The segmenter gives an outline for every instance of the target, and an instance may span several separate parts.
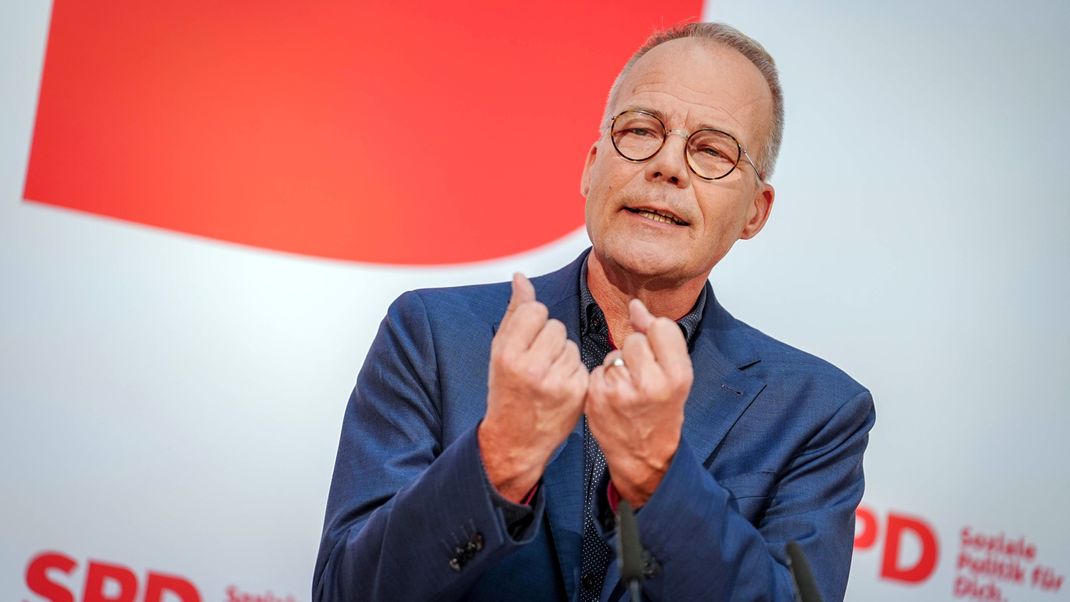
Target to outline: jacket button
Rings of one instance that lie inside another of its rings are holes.
[[[582,587],[586,590],[590,590],[594,588],[595,584],[595,580],[592,575],[588,574],[583,574],[580,579]]]

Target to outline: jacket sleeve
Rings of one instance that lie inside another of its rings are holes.
[[[875,417],[871,395],[865,390],[842,404],[798,453],[776,483],[765,512],[757,526],[738,513],[732,493],[717,483],[683,438],[669,468],[657,490],[636,515],[642,544],[649,555],[648,576],[643,582],[644,595],[653,600],[795,600],[793,580],[788,567],[786,544],[793,539],[801,546],[811,566],[814,578],[826,602],[844,599],[853,549],[854,514],[864,492],[862,458]]]
[[[369,351],[346,409],[312,588],[313,601],[356,600],[447,600],[461,598],[479,575],[511,551],[534,538],[545,506],[541,492],[533,501],[535,518],[514,537],[509,533],[500,505],[496,505],[481,461],[475,426],[443,449],[436,350],[425,306],[418,292],[408,292],[392,304]]]

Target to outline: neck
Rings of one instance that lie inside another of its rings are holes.
[[[656,276],[643,276],[630,273],[600,256],[596,250],[592,250],[588,258],[587,284],[592,295],[604,313],[611,336],[619,347],[634,330],[630,322],[628,304],[632,298],[638,298],[654,316],[678,320],[688,313],[696,302],[708,278],[708,273],[688,279],[674,280]]]

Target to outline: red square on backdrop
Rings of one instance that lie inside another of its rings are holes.
[[[400,264],[438,264],[481,260],[528,250],[561,237],[583,224],[583,201],[577,190],[586,150],[597,137],[603,102],[613,78],[633,50],[656,28],[700,17],[701,2],[545,3],[479,2],[417,7],[405,4],[283,0],[111,2],[55,0],[25,192],[28,200],[261,248],[354,261]]]

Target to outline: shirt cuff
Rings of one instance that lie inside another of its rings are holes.
[[[540,489],[538,482],[525,496],[520,503],[515,503],[502,496],[492,485],[490,486],[492,503],[501,512],[508,533],[516,539],[530,525],[534,517],[534,511],[532,504]]]

